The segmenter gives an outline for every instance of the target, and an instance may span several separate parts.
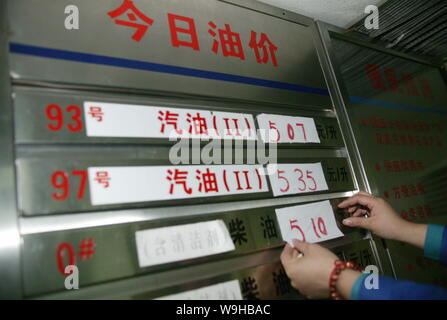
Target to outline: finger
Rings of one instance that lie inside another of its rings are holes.
[[[361,205],[366,207],[371,210],[374,206],[376,200],[373,197],[362,195],[357,194],[345,200],[339,204],[338,205],[339,208],[346,208],[351,207],[357,205]]]
[[[365,215],[368,215],[368,211],[364,209],[360,208],[358,208],[352,215],[353,217],[357,217]]]
[[[358,227],[362,228],[369,229],[370,223],[370,218],[360,217],[352,217],[342,220],[343,224],[350,227]]]
[[[280,256],[280,259],[283,264],[284,265],[289,263],[293,258],[294,253],[296,253],[296,250],[291,246],[287,243],[284,248]]]
[[[298,256],[302,253],[298,252],[299,251],[295,249],[292,255],[292,259],[294,260],[298,258]]]
[[[308,253],[309,247],[310,245],[307,243],[302,241],[296,240],[298,239],[293,239],[292,242],[293,245],[297,250],[305,255],[306,255],[307,251]]]
[[[353,213],[358,209],[358,206],[353,206],[348,208],[348,213],[352,214]]]

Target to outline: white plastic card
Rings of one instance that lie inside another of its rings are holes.
[[[277,115],[271,114],[261,114],[257,116],[257,121],[259,126],[261,137],[264,142],[275,143],[320,143],[320,141],[314,119],[307,117],[301,117]]]
[[[334,215],[330,202],[325,201],[302,205],[298,205],[284,208],[276,209],[275,211],[280,228],[283,240],[292,245],[292,239],[296,239],[312,243],[324,241],[344,236],[338,227]]]
[[[315,192],[328,190],[328,186],[324,174],[321,163],[299,163],[297,164],[271,164],[267,165],[267,170],[274,197],[280,196],[303,193]]]
[[[221,219],[211,221],[166,227],[137,231],[135,234],[138,259],[140,268],[208,256],[235,250],[234,244],[225,224]]]
[[[200,288],[166,296],[160,297],[155,300],[242,300],[241,292],[238,279],[225,282],[213,285]]]
[[[86,101],[84,105],[84,111],[87,137],[143,138],[202,138],[225,139],[237,139],[256,140],[254,117],[250,114],[208,111],[203,110],[123,104]]]
[[[141,166],[119,167],[92,167],[88,168],[91,205],[101,205],[142,202],[191,198],[219,196],[225,195],[269,192],[264,169],[261,165],[193,165],[189,166]]]

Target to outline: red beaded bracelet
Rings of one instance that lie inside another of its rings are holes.
[[[348,261],[349,262],[345,262],[340,260],[335,260],[334,263],[334,267],[330,275],[329,284],[330,295],[332,299],[337,300],[338,300],[342,299],[340,295],[338,293],[336,289],[336,284],[340,274],[343,270],[348,269],[352,269],[358,271],[362,271],[362,268],[357,263]]]

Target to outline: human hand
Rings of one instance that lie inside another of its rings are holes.
[[[364,191],[360,192],[338,204],[339,208],[347,209],[348,213],[352,214],[352,217],[343,220],[343,224],[350,227],[360,227],[371,231],[378,236],[388,239],[408,242],[419,247],[423,247],[425,240],[426,225],[420,225],[412,223],[400,217],[398,213],[384,200],[376,197]]]
[[[334,261],[338,259],[337,256],[327,249],[317,244],[312,244],[299,241],[295,239],[293,241],[294,248],[287,243],[281,255],[281,261],[286,272],[291,281],[291,285],[298,290],[309,299],[314,298],[329,298],[329,278],[334,266]]]

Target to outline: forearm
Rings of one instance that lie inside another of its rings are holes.
[[[396,236],[395,240],[407,243],[419,248],[423,249],[424,248],[427,230],[427,224],[418,224],[406,221],[403,221],[403,225],[399,227],[399,231]]]

